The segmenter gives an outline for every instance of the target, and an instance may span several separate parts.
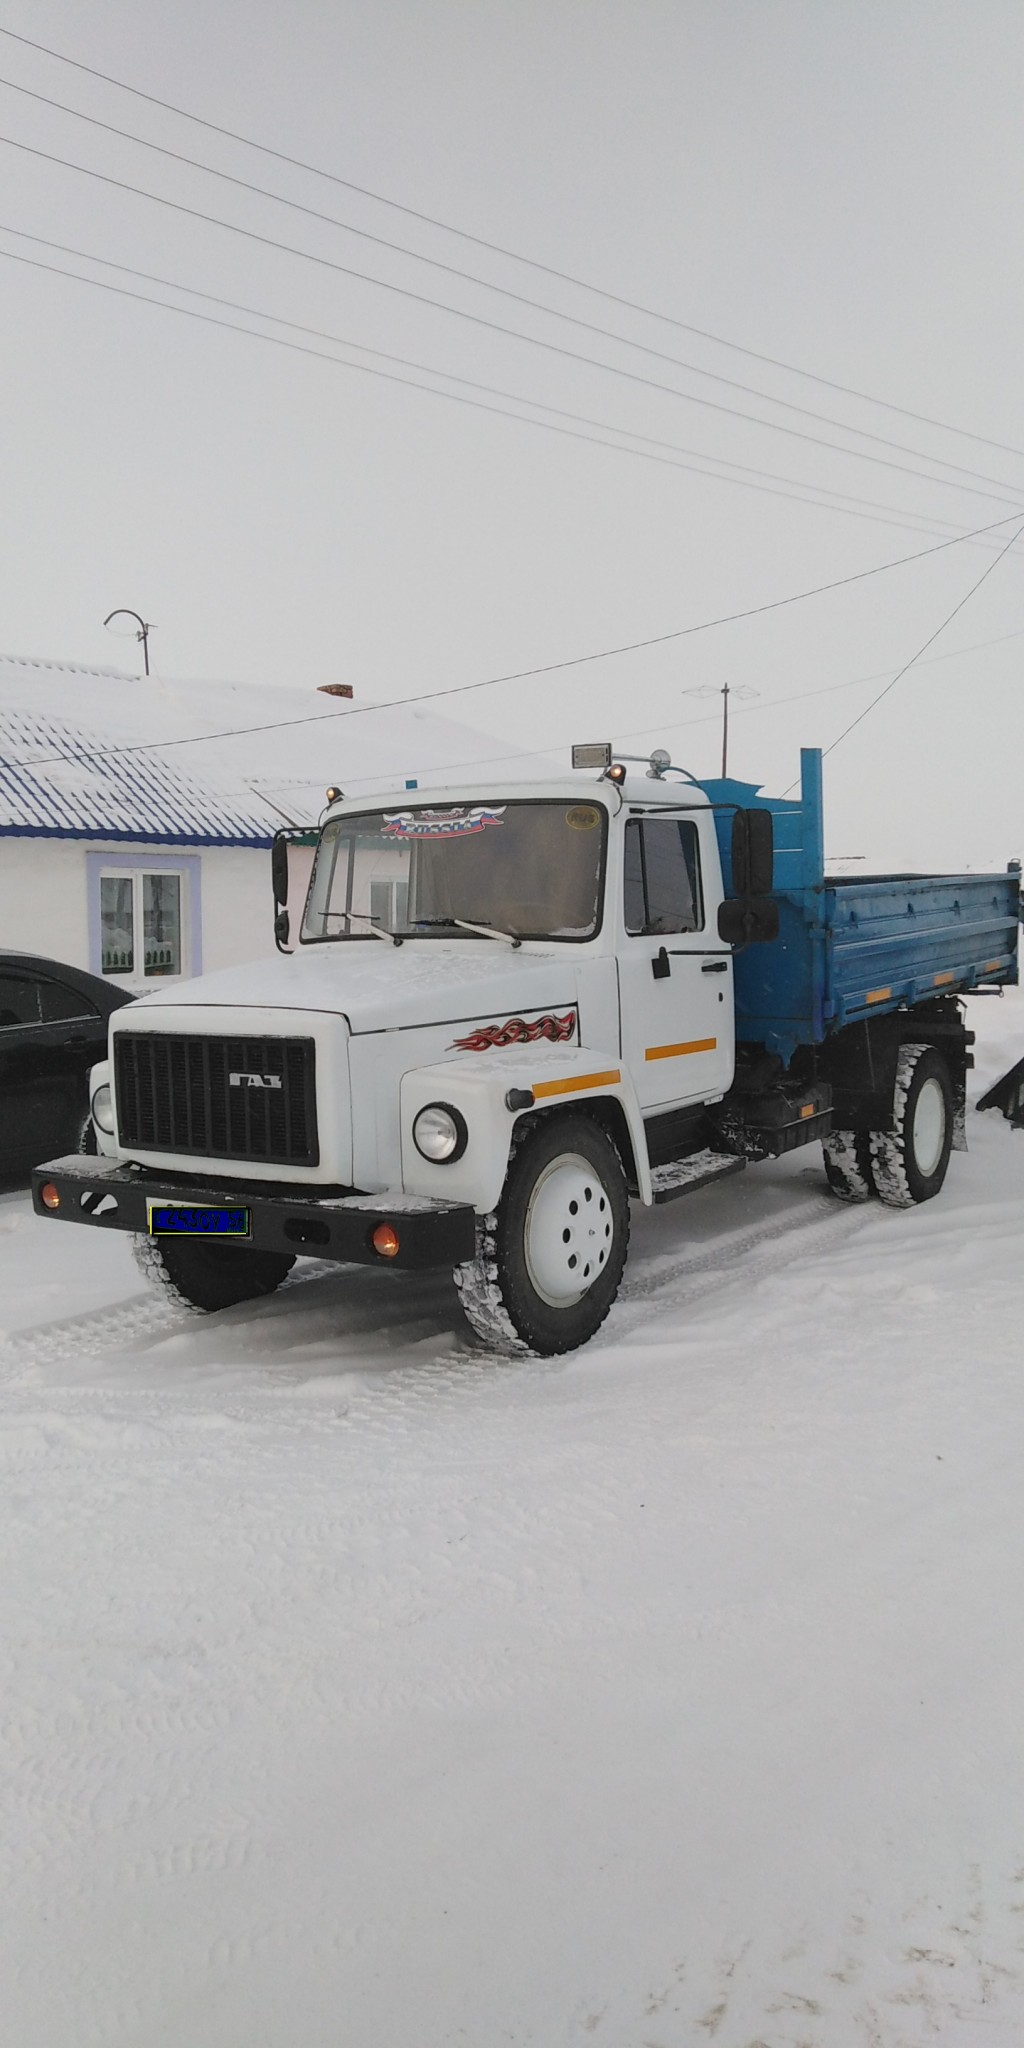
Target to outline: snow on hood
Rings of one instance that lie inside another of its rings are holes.
[[[139,1026],[147,1009],[226,1007],[311,1010],[346,1015],[354,1033],[491,1015],[506,1017],[550,1003],[574,1001],[576,990],[575,963],[562,951],[517,950],[488,939],[449,942],[441,940],[413,941],[396,948],[370,938],[312,946],[294,954],[221,970],[153,993],[130,1007],[132,1028]]]

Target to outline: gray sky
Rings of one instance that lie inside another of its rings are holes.
[[[16,239],[14,228],[519,396],[511,411],[560,406],[605,440],[644,435],[653,460],[571,439],[4,261],[0,652],[129,664],[133,650],[101,627],[111,607],[131,604],[157,623],[151,650],[161,673],[284,683],[350,680],[360,702],[426,693],[662,635],[860,573],[1024,508],[1022,380],[1022,9],[1017,0],[786,4],[775,0],[357,0],[2,0],[0,26],[374,192],[735,344],[734,349],[624,308],[224,138],[0,35],[0,77],[619,336],[592,332],[161,156],[0,86],[1,134],[328,260],[315,264],[2,145],[1,247],[356,359],[354,353]],[[800,744],[830,744],[955,608],[1016,528],[763,616],[586,666],[437,701],[437,710],[525,748],[596,736],[665,744],[698,773],[717,772],[718,700],[685,694],[729,684],[760,693],[734,703],[730,768],[777,790],[796,774]],[[830,854],[999,865],[1022,848],[1024,539],[928,652],[826,763]],[[755,360],[742,347],[1000,444],[988,447]],[[676,466],[691,460],[773,473],[775,494]],[[341,264],[478,316],[476,323],[330,269]],[[632,373],[621,377],[477,323],[488,320]],[[870,519],[822,502],[823,491],[870,500]],[[775,422],[788,433],[693,402],[700,398]]]

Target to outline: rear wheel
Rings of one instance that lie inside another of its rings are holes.
[[[834,1129],[823,1142],[824,1166],[829,1189],[836,1198],[849,1203],[864,1202],[876,1194],[873,1176],[871,1134],[847,1129]]]
[[[953,1092],[948,1066],[940,1053],[931,1045],[909,1044],[900,1048],[894,1092],[892,1131],[871,1133],[872,1167],[876,1190],[888,1206],[909,1207],[937,1196],[945,1180],[953,1137]]]
[[[137,1234],[133,1241],[133,1253],[137,1266],[147,1280],[158,1286],[179,1305],[209,1313],[272,1293],[283,1282],[294,1263],[293,1256],[243,1247],[158,1239]]]
[[[606,1317],[618,1290],[628,1247],[629,1221],[626,1182],[617,1150],[602,1128],[587,1117],[561,1117],[527,1127],[515,1149],[497,1213],[479,1223],[477,1259],[456,1270],[456,1282],[468,1321],[489,1346],[555,1355],[572,1350],[589,1340]]]

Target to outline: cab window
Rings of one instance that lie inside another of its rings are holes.
[[[665,935],[702,930],[704,924],[697,828],[690,820],[655,818],[628,821],[625,838],[624,914],[627,933],[634,935]]]

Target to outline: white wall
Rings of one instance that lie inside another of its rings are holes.
[[[98,973],[98,963],[90,958],[87,856],[107,853],[118,858],[129,856],[140,865],[173,865],[178,855],[201,861],[201,950],[203,971],[240,963],[274,952],[270,857],[268,849],[143,847],[124,843],[0,837],[0,948],[35,952]],[[297,935],[311,854],[297,848],[292,854],[291,904],[293,935]],[[154,987],[141,976],[118,985],[140,989]]]
[[[86,846],[83,842],[6,837],[0,838],[0,948],[40,953],[89,970],[89,949],[85,857]]]

